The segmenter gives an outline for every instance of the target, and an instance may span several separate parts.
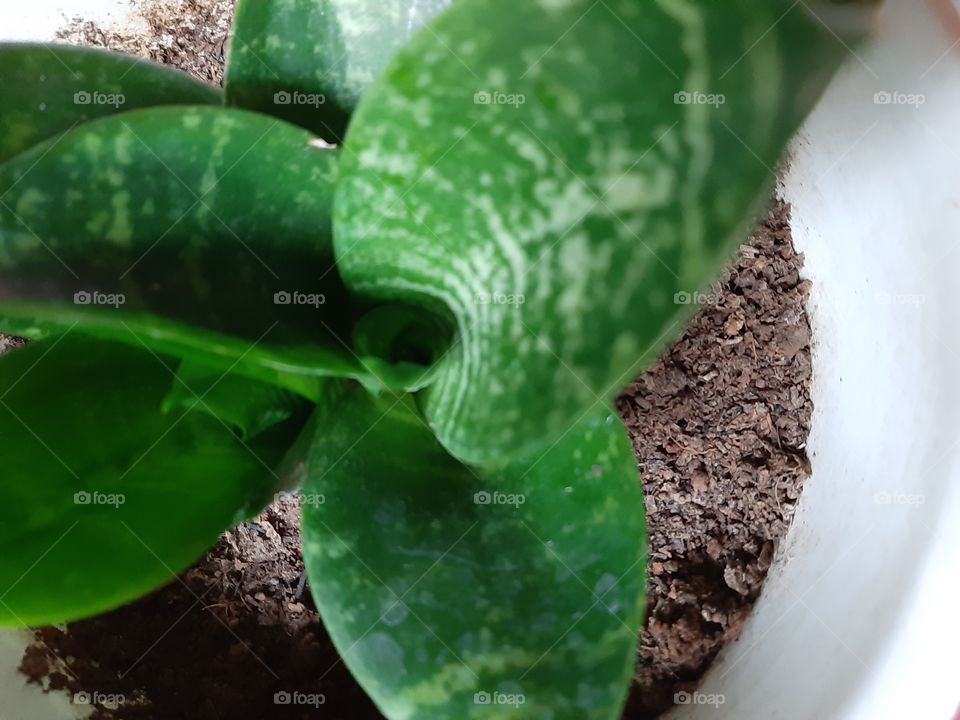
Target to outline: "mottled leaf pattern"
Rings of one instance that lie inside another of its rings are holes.
[[[846,50],[799,6],[767,0],[546,1],[481,0],[454,5],[408,44],[360,103],[346,140],[334,222],[338,267],[351,290],[443,309],[455,316],[460,341],[446,358],[424,401],[427,418],[445,445],[462,460],[501,463],[562,435],[589,406],[612,397],[681,327],[690,310],[687,294],[705,286],[743,234],[751,207],[772,181],[771,167]]]
[[[338,142],[342,137],[350,116],[363,92],[382,71],[399,48],[425,23],[453,0],[239,0],[231,40],[225,84],[228,103],[278,116],[312,130],[328,140]]]
[[[310,146],[311,134],[275,119],[234,109],[191,107],[137,111],[86,123],[62,138],[37,147],[0,168],[0,256],[1,298],[72,303],[94,311],[119,304],[121,310],[146,311],[255,340],[274,325],[273,338],[300,331],[336,322],[342,292],[332,266],[330,206],[337,165],[337,152]],[[317,296],[315,304],[295,304],[293,292]],[[94,290],[106,296],[123,295],[122,302],[97,301]],[[315,279],[325,274],[329,281],[322,284]]]
[[[284,386],[315,398],[318,376],[356,377],[370,387],[414,388],[421,385],[424,367],[393,367],[374,359],[360,360],[336,336],[349,336],[352,310],[333,264],[330,215],[338,152],[313,146],[309,132],[263,115],[232,109],[192,107],[141,110],[86,123],[59,139],[42,144],[0,167],[0,330],[36,338],[68,328],[193,359]]]
[[[343,659],[390,720],[494,719],[615,720],[623,707],[644,608],[646,546],[642,495],[630,444],[608,401],[675,333],[744,229],[787,141],[845,54],[844,45],[792,0],[459,0],[385,0],[239,0],[227,71],[226,109],[217,90],[135,60],[56,46],[0,46],[0,329],[41,340],[0,360],[0,486],[0,624],[59,622],[112,608],[170,578],[228,526],[260,507],[275,489],[303,485],[304,553],[313,595]]]
[[[420,419],[409,398],[371,397],[359,388],[339,385],[321,402],[313,420],[315,440],[307,461],[304,495],[304,550],[313,593],[325,622],[347,665],[390,720],[437,720],[516,717],[543,720],[609,720],[618,716],[635,663],[636,636],[643,613],[645,550],[642,495],[630,444],[617,418],[605,408],[591,412],[558,444],[501,470],[469,468],[451,458]]]
[[[0,163],[42,141],[48,139],[90,119],[141,108],[166,105],[216,105],[222,103],[222,91],[194,80],[184,73],[124,55],[87,48],[79,48],[58,44],[17,44],[0,44],[0,86],[3,90],[3,102],[0,108]]]

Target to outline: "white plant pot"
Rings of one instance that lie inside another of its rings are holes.
[[[893,719],[951,720],[960,704],[960,456],[960,142],[960,48],[919,0],[888,3],[880,36],[869,47],[856,50],[796,139],[781,194],[793,205],[792,224],[796,247],[806,255],[805,274],[814,282],[810,310],[814,341],[814,417],[808,446],[813,472],[806,482],[795,519],[741,638],[721,653],[692,702],[672,713],[671,720],[758,718],[872,720]]]
[[[814,281],[810,310],[814,331],[814,420],[808,446],[814,472],[805,487],[795,519],[740,640],[722,651],[699,691],[671,713],[671,720],[824,720],[951,720],[960,704],[960,461],[960,286],[954,272],[960,267],[960,48],[919,0],[890,0],[881,34],[869,47],[856,50],[796,140],[781,194],[793,205],[792,225],[796,244],[806,256],[806,275]],[[43,695],[16,673],[28,635],[10,631],[0,634],[0,690],[4,720],[46,720],[87,714],[63,695]],[[122,0],[34,0],[0,25],[3,39],[49,39],[67,15],[123,23],[129,10]]]
[[[0,40],[33,41],[46,41],[53,40],[57,32],[75,18],[93,21],[104,28],[115,25],[127,25],[137,17],[133,11],[133,3],[128,0],[29,0],[28,2],[6,3],[0,12]]]

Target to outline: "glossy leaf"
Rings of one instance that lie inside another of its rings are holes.
[[[340,142],[350,116],[363,92],[382,71],[396,51],[424,24],[453,0],[239,0],[232,33],[225,82],[228,103],[280,117],[309,129],[330,141]]]
[[[162,410],[167,413],[186,410],[206,412],[229,426],[242,438],[249,440],[267,430],[298,415],[303,417],[309,404],[299,396],[274,384],[257,381],[233,373],[225,374],[220,370],[186,360],[180,364],[171,388],[163,403]]]
[[[311,344],[285,345],[258,343],[173,321],[148,313],[108,313],[58,304],[34,304],[0,300],[0,331],[31,339],[42,339],[73,331],[142,348],[147,347],[157,352],[200,363],[225,373],[233,373],[291,390],[311,400],[319,399],[324,377],[355,379],[372,392],[388,390],[416,391],[428,386],[434,377],[437,369],[408,362],[388,362],[379,357],[356,355],[342,343],[339,348]]]
[[[57,140],[39,146],[0,167],[0,330],[35,338],[69,329],[201,361],[221,371],[231,370],[315,397],[318,376],[331,375],[358,378],[369,386],[417,387],[425,369],[359,361],[337,335],[349,338],[352,311],[333,264],[330,217],[337,152],[313,147],[310,133],[264,115],[231,109],[193,107],[155,109],[118,115],[85,124]]]
[[[706,285],[745,233],[751,211],[772,182],[771,167],[846,51],[830,33],[788,1],[742,0],[722,4],[706,0],[523,2],[482,0],[454,5],[408,44],[361,101],[346,140],[335,212],[335,243],[340,271],[350,289],[374,297],[443,308],[455,317],[460,341],[445,358],[424,402],[425,415],[445,445],[462,460],[501,463],[560,436],[586,406],[612,397],[679,329],[691,310],[690,293]]]
[[[0,85],[3,89],[3,104],[0,108],[0,163],[38,143],[60,134],[88,120],[135,109],[167,105],[222,104],[221,89],[195,81],[184,73],[125,55],[88,48],[80,48],[57,44],[0,44]]]
[[[117,344],[70,336],[31,344],[0,358],[0,454],[3,458],[0,527],[0,625],[45,624],[84,617],[113,608],[159,586],[196,559],[227,528],[258,511],[270,497],[277,481],[270,469],[278,463],[299,429],[295,423],[281,424],[245,445],[221,422],[201,412],[162,413],[160,407],[171,382],[170,359]]]
[[[433,366],[447,351],[451,342],[452,328],[445,318],[426,312],[419,308],[394,305],[375,307],[360,318],[353,330],[353,345],[358,353],[387,360],[395,363],[412,362],[420,365]]]
[[[372,398],[358,388],[340,385],[319,406],[314,418],[315,440],[309,456],[303,498],[305,559],[316,603],[345,663],[390,720],[515,717],[543,720],[617,719],[634,669],[637,633],[643,614],[645,551],[642,495],[630,444],[620,423],[609,411],[592,411],[553,448],[497,471],[466,468],[448,455],[419,418],[409,399]]]

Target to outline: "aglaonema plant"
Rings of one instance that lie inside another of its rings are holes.
[[[504,0],[239,0],[223,92],[169,70],[118,55],[54,45],[0,45],[0,329],[35,341],[0,358],[0,428],[4,501],[0,507],[0,623],[27,626],[72,620],[109,610],[157,587],[194,561],[224,529],[257,513],[280,491],[301,492],[305,559],[315,602],[346,664],[388,719],[617,718],[624,703],[644,609],[646,551],[642,494],[630,443],[610,406],[614,396],[679,330],[689,308],[674,297],[707,286],[737,243],[772,182],[771,168],[845,54],[844,45],[806,10],[784,0],[638,0],[508,2]]]

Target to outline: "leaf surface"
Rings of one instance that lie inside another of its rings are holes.
[[[330,215],[338,152],[313,146],[311,133],[276,119],[236,109],[189,107],[136,111],[89,122],[0,166],[0,330],[35,338],[70,329],[171,354],[285,386],[309,397],[316,396],[317,378],[332,375],[358,379],[371,387],[417,388],[425,369],[357,358],[339,337],[350,337],[353,310],[333,264]]]
[[[283,118],[304,127],[333,142],[341,140],[351,114],[363,92],[382,71],[396,52],[427,21],[450,4],[453,0],[239,0],[230,45],[225,84],[228,103]]]
[[[163,412],[202,411],[222,421],[244,439],[249,440],[276,425],[296,416],[303,416],[309,404],[302,397],[277,385],[254,380],[232,373],[228,374],[206,365],[185,361],[177,369],[173,385],[163,402]]]
[[[305,559],[316,603],[344,661],[390,720],[512,717],[548,720],[618,718],[635,663],[636,636],[643,614],[645,543],[642,495],[630,444],[619,421],[607,410],[590,411],[560,442],[543,453],[498,470],[468,468],[449,456],[420,419],[409,398],[371,397],[355,386],[338,385],[321,403],[312,421],[316,437],[308,457],[303,499]]]
[[[218,88],[198,82],[184,73],[126,55],[88,48],[79,48],[60,44],[0,43],[0,85],[3,89],[3,105],[0,109],[0,163],[29,148],[89,120],[134,109],[168,105],[217,105],[222,103],[222,92]]]
[[[612,398],[680,329],[693,308],[694,293],[706,286],[747,230],[751,214],[771,186],[773,164],[847,51],[801,7],[785,1],[749,0],[721,3],[704,0],[520,2],[480,0],[455,4],[405,46],[360,102],[345,143],[333,225],[338,267],[351,290],[377,298],[442,308],[454,316],[460,341],[444,359],[423,405],[426,417],[450,452],[466,461],[499,464],[559,437],[588,405]]]
[[[245,444],[225,424],[205,413],[184,410],[163,414],[161,404],[171,382],[170,359],[122,345],[69,336],[31,344],[0,357],[0,448],[4,502],[0,508],[0,625],[38,625],[77,619],[109,610],[165,583],[213,544],[222,531],[261,510],[279,482],[272,471],[297,435],[297,423],[282,423]]]

